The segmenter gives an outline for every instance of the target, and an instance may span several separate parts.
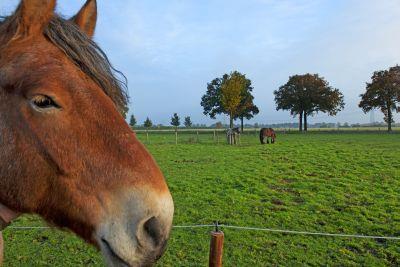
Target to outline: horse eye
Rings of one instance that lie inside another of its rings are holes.
[[[51,97],[44,95],[36,95],[31,99],[31,103],[37,108],[41,109],[60,108],[60,107]]]

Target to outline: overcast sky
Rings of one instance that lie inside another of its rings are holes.
[[[128,79],[131,100],[130,111],[134,113],[140,123],[148,116],[156,123],[169,124],[172,113],[176,112],[182,116],[191,116],[195,123],[210,123],[215,122],[202,114],[201,97],[206,92],[206,84],[214,78],[234,70],[240,71],[253,81],[255,100],[261,111],[252,122],[267,123],[290,122],[298,121],[287,112],[276,112],[272,92],[286,82],[289,76],[294,74],[317,73],[326,78],[330,84],[344,92],[346,108],[335,117],[320,114],[310,119],[310,122],[370,122],[370,114],[364,115],[358,107],[359,96],[365,89],[365,82],[369,81],[374,70],[384,69],[400,63],[400,0],[325,0],[277,0],[209,1],[187,0],[136,0],[122,1],[98,0],[99,18],[95,39],[106,52],[116,68],[124,72]],[[58,12],[68,17],[73,15],[84,4],[83,0],[58,0]],[[11,13],[19,1],[15,0],[1,0],[0,5],[0,14],[7,15]],[[381,112],[375,111],[375,120],[382,121]],[[228,122],[227,118],[220,116],[219,121]]]

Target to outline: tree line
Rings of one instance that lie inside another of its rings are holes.
[[[328,81],[317,74],[308,74],[290,76],[286,83],[273,92],[276,106],[276,110],[284,110],[289,111],[291,115],[299,118],[299,131],[307,131],[308,125],[307,118],[318,113],[325,113],[332,117],[345,108],[344,97],[340,90],[329,85]],[[235,70],[229,74],[225,74],[220,78],[216,78],[207,84],[207,90],[200,101],[203,108],[203,113],[213,118],[218,114],[227,114],[230,118],[230,127],[233,128],[233,120],[237,119],[241,119],[241,126],[243,131],[243,119],[250,119],[255,115],[259,113],[257,106],[253,103],[254,97],[252,94],[253,88],[250,80],[244,75]],[[380,109],[384,115],[384,119],[388,126],[388,131],[391,131],[393,121],[393,112],[400,112],[400,66],[397,65],[386,70],[378,71],[374,72],[371,78],[372,81],[366,84],[365,93],[360,95],[361,99],[359,106],[365,114],[373,109]]]
[[[308,117],[313,116],[318,113],[325,113],[330,116],[334,116],[339,112],[343,110],[345,106],[344,97],[340,90],[331,86],[325,79],[318,74],[312,74],[309,73],[301,75],[294,75],[289,77],[288,81],[273,92],[276,106],[276,110],[282,110],[289,111],[292,116],[299,118],[298,126],[300,131],[307,131],[308,127]],[[240,120],[241,128],[243,132],[244,120],[249,120],[259,113],[259,109],[254,103],[253,88],[251,80],[246,77],[246,75],[234,70],[229,74],[225,74],[210,81],[207,85],[206,92],[202,97],[200,103],[203,108],[203,114],[215,119],[216,115],[224,114],[229,116],[229,127],[233,128],[235,120]],[[388,131],[392,131],[392,124],[394,123],[393,112],[400,112],[400,66],[397,65],[386,70],[375,71],[371,78],[371,82],[366,83],[365,92],[360,97],[359,107],[366,113],[374,109],[380,109],[384,115],[384,119],[388,127]],[[181,125],[180,118],[177,113],[173,113],[170,124],[176,129]],[[184,127],[192,127],[192,122],[190,116],[188,116],[184,118]],[[152,122],[148,117],[144,122],[144,127],[149,128],[153,126]],[[131,127],[135,126],[137,122],[132,114],[130,121]]]
[[[180,118],[177,113],[174,113],[171,118],[170,124],[177,130],[180,125],[181,125]],[[184,125],[187,129],[188,128],[192,127],[193,124],[190,116],[186,116],[184,119]],[[148,128],[146,129],[153,127],[153,122],[149,119],[151,118],[147,117],[143,124],[143,127]],[[132,114],[130,118],[129,124],[132,128],[136,126],[137,125],[137,121],[134,115]]]

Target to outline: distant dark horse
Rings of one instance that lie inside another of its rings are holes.
[[[271,139],[271,143],[272,145],[275,141],[276,137],[275,131],[271,128],[261,128],[260,133],[260,140],[261,144],[265,144],[264,139],[266,136],[267,140],[267,144],[269,144],[269,138]]]

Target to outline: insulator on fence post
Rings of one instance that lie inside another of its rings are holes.
[[[218,229],[218,222],[215,222],[215,227],[216,227],[215,231],[211,232],[210,248],[209,261],[209,266],[212,267],[222,267],[223,247],[224,237],[224,233]]]

